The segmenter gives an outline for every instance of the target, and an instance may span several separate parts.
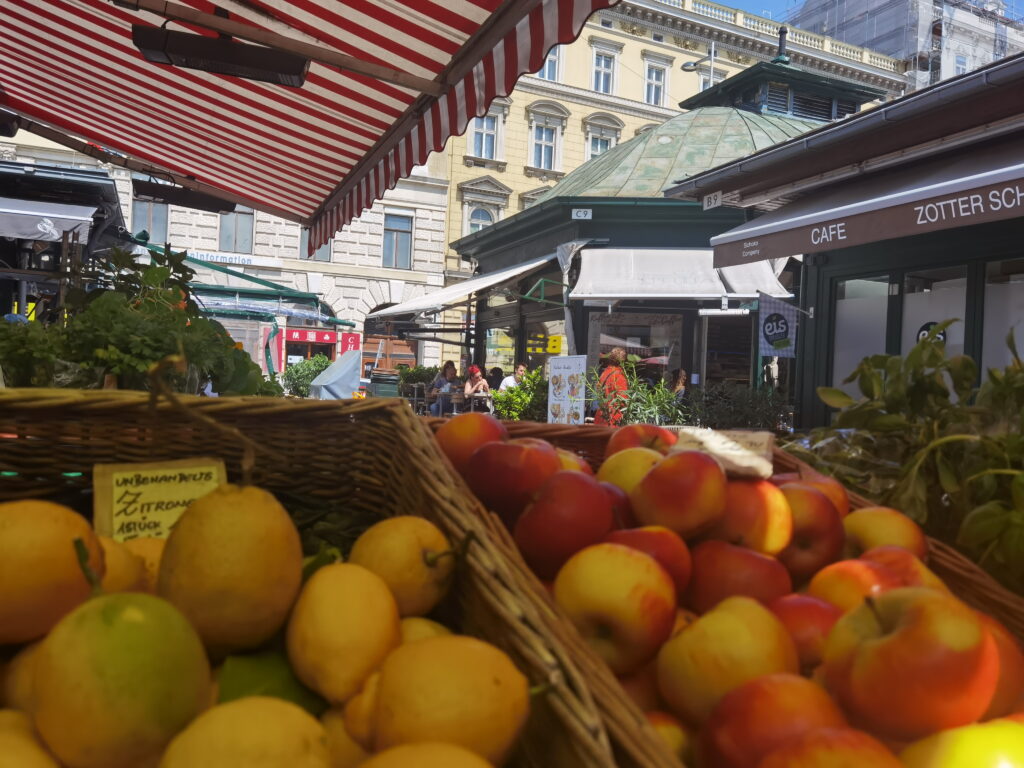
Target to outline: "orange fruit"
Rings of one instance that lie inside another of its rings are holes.
[[[432,610],[444,596],[450,586],[455,563],[448,540],[434,524],[420,517],[406,515],[386,519],[370,527],[354,543],[347,562],[365,567],[382,578],[394,595],[401,616],[421,616]]]
[[[145,560],[123,544],[105,536],[98,536],[99,540],[104,552],[105,560],[105,572],[101,583],[103,591],[109,593],[135,591],[147,591],[147,573]]]
[[[389,655],[381,667],[373,716],[373,744],[376,750],[423,741],[443,741],[465,747],[495,764],[501,764],[509,753],[529,713],[528,681],[504,652],[489,643],[467,636],[452,635],[425,639],[400,646]]]
[[[123,542],[124,547],[143,560],[145,568],[145,582],[144,591],[155,593],[160,564],[167,539],[152,537],[140,537]]]
[[[439,742],[422,742],[420,743],[401,745],[376,754],[367,761],[360,764],[360,768],[493,768],[491,764],[472,752],[452,744]]]
[[[358,692],[369,675],[376,670],[391,650],[401,643],[398,609],[389,589],[380,577],[363,567],[346,563],[336,563],[319,568],[307,581],[295,605],[288,623],[286,636],[288,657],[296,676],[306,685],[334,704],[342,704]]]
[[[68,507],[36,499],[0,503],[0,645],[25,643],[43,636],[66,614],[90,596],[91,588],[78,562],[74,542],[76,538],[82,539],[89,553],[89,563],[99,578],[104,574],[103,551],[87,520]]]

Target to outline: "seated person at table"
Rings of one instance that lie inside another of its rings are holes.
[[[516,364],[513,374],[503,379],[500,384],[500,391],[504,392],[510,388],[514,388],[520,384],[527,370],[526,363],[520,362]]]
[[[467,398],[477,394],[488,394],[490,391],[490,386],[483,376],[479,367],[475,365],[471,365],[468,370],[468,377],[464,389],[464,393]]]
[[[437,398],[429,407],[430,413],[434,416],[441,416],[452,411],[452,405],[450,393],[457,391],[457,386],[461,383],[458,379],[454,362],[447,360],[431,385],[431,394]]]

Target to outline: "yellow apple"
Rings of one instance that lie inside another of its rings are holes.
[[[664,458],[662,454],[650,448],[642,447],[631,447],[619,451],[606,458],[598,470],[596,476],[599,481],[611,483],[629,494],[650,469]]]
[[[844,556],[848,558],[857,557],[862,553],[872,548],[887,545],[901,546],[911,552],[922,561],[926,560],[928,550],[926,537],[918,524],[899,511],[892,508],[878,506],[859,509],[842,518],[846,539]]]
[[[939,732],[912,744],[900,753],[900,758],[905,768],[1024,768],[1024,725],[1008,720],[997,720],[987,723],[968,725]]]
[[[701,724],[707,719],[720,699],[731,690],[754,678],[778,672],[799,673],[798,656],[792,639],[782,622],[754,598],[735,596],[727,598],[666,642],[658,655],[658,683],[662,697],[673,713],[692,724]]]

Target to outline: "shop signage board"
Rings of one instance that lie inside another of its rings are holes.
[[[549,381],[548,406],[548,423],[580,425],[584,424],[584,411],[586,395],[586,373],[587,355],[576,355],[574,356],[555,356],[547,360]]]
[[[121,541],[144,537],[166,538],[182,513],[192,501],[212,491],[226,482],[225,466],[221,459],[197,458],[149,463],[113,464],[96,464],[93,473],[94,507],[94,526],[97,533]]]
[[[318,329],[294,328],[288,328],[286,331],[286,340],[289,342],[299,342],[329,344],[335,344],[338,340],[338,333],[333,331],[325,331]]]
[[[758,323],[759,353],[761,357],[795,357],[797,328],[798,324],[797,308],[788,302],[760,292],[758,299],[759,319]]]
[[[834,216],[835,209],[822,211],[820,219],[804,223],[810,216],[800,216],[793,221],[799,225],[761,234],[754,229],[745,236],[730,241],[722,241],[729,233],[713,239],[716,268],[762,260],[832,250],[925,233],[1024,216],[1024,178],[1016,181],[1005,181],[937,196],[918,199],[890,206],[882,206],[849,216]],[[756,227],[756,218],[749,227]]]
[[[341,333],[340,336],[341,345],[340,352],[343,353],[358,350],[361,348],[361,334],[357,333]]]

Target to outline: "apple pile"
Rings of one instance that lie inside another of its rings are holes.
[[[844,486],[825,475],[778,474],[769,480],[728,478],[713,455],[675,448],[675,433],[649,424],[617,428],[596,473],[581,457],[536,438],[510,439],[504,426],[490,415],[470,413],[450,419],[436,432],[438,443],[479,499],[505,521],[526,561],[591,647],[610,667],[653,726],[680,757],[696,768],[1024,768],[1024,654],[1017,640],[999,621],[962,603],[927,565],[928,541],[916,523],[895,509],[877,506],[851,511]]]

